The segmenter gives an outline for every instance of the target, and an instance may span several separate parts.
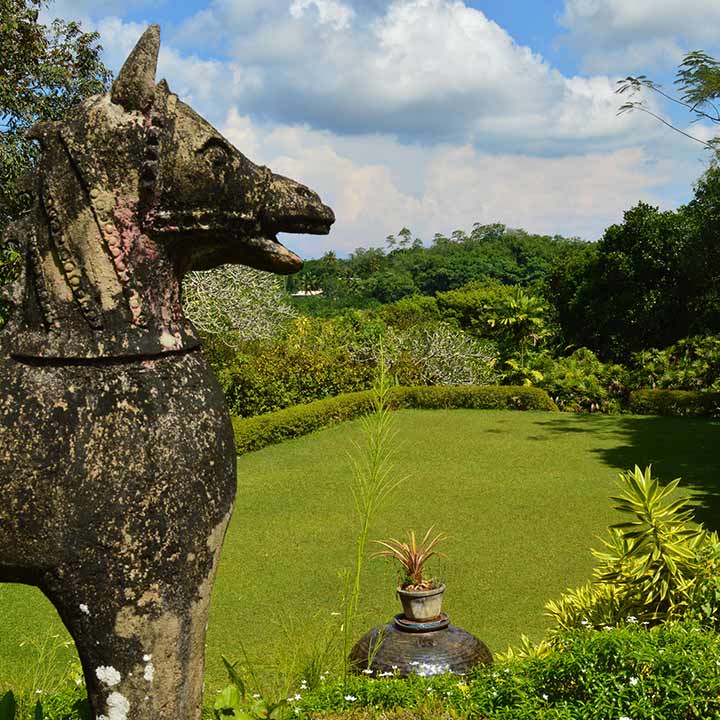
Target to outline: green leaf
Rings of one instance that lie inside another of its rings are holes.
[[[221,656],[222,661],[226,669],[229,679],[238,689],[242,697],[246,695],[246,690],[244,682],[235,668],[236,663],[231,663],[225,656]]]
[[[225,687],[218,695],[213,706],[214,710],[232,710],[237,713],[240,709],[243,698],[238,688],[233,684],[232,684]]]

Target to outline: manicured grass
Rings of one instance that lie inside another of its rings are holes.
[[[452,535],[444,547],[447,557],[438,568],[448,587],[445,606],[453,622],[480,636],[494,650],[502,650],[524,633],[539,639],[547,625],[542,613],[545,601],[587,578],[594,562],[588,550],[616,517],[609,500],[619,470],[652,462],[657,476],[666,481],[681,474],[698,502],[697,516],[711,527],[717,527],[720,507],[716,450],[720,436],[719,423],[698,419],[621,416],[580,416],[534,412],[409,410],[395,414],[398,437],[396,468],[408,478],[373,525],[371,537],[399,536],[408,528],[425,529],[430,523]],[[241,658],[243,645],[250,658],[260,666],[292,664],[318,644],[337,620],[342,585],[337,572],[353,564],[355,528],[347,452],[359,431],[357,421],[239,457],[239,495],[215,586],[208,638],[207,687],[213,689],[225,680],[219,655]],[[32,682],[24,675],[34,663],[32,652],[19,641],[63,631],[48,602],[35,589],[0,584],[0,688]],[[398,611],[394,595],[395,573],[385,562],[376,559],[365,566],[360,630],[388,620]]]

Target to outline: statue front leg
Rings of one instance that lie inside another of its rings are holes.
[[[95,717],[102,720],[200,720],[201,714],[204,662],[204,646],[211,590],[227,518],[208,540],[206,557],[191,556],[189,562],[207,564],[210,570],[198,585],[191,572],[177,572],[159,579],[155,568],[129,565],[117,557],[108,556],[106,563],[94,563],[93,572],[88,573],[88,567],[63,568],[42,588],[57,609],[74,640],[82,663],[89,698]],[[141,580],[155,576],[150,583]]]

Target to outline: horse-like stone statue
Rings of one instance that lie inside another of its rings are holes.
[[[309,188],[252,163],[155,77],[160,40],[159,27],[150,26],[131,53],[108,94],[87,99],[63,122],[39,124],[31,131],[42,147],[33,210],[8,230],[25,249],[25,273],[13,291],[17,308],[0,335],[0,581],[36,585],[50,599],[76,642],[94,715],[105,720],[195,720],[200,717],[205,632],[211,588],[236,489],[234,439],[223,396],[201,353],[194,328],[182,314],[180,284],[185,272],[233,262],[285,274],[299,270],[302,261],[276,241],[277,232],[327,233],[335,216]]]

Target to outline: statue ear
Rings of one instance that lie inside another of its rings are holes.
[[[160,42],[160,27],[156,24],[152,24],[143,34],[125,62],[118,76],[112,85],[111,96],[112,102],[120,105],[127,111],[143,111],[150,107],[154,99],[155,87],[155,78]]]

